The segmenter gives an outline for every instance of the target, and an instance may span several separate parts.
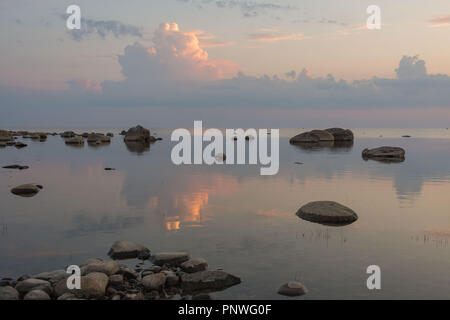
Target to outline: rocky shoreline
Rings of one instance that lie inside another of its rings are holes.
[[[210,293],[224,290],[230,287],[241,283],[241,278],[220,270],[208,270],[208,263],[203,258],[192,258],[188,252],[163,252],[152,254],[148,248],[133,242],[121,240],[113,244],[108,254],[114,260],[106,260],[98,258],[92,258],[79,265],[80,275],[80,289],[69,289],[68,283],[72,282],[72,274],[73,266],[34,275],[23,275],[17,279],[5,278],[0,279],[0,300],[157,300],[180,299],[207,300],[212,299]],[[139,260],[134,269],[118,262],[125,259],[135,259]]]

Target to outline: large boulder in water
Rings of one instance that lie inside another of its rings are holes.
[[[311,130],[313,131],[304,132],[291,138],[290,141],[291,144],[298,144],[313,143],[326,142],[330,142],[334,141],[334,139],[333,135],[324,130]]]
[[[363,149],[362,156],[364,160],[372,159],[383,162],[403,162],[405,159],[405,150],[399,147],[384,146],[379,148],[369,149]]]
[[[303,206],[297,211],[296,215],[301,218],[307,221],[328,225],[344,225],[352,223],[358,219],[357,214],[351,209],[336,202],[332,201],[314,201],[316,202],[311,202]]]
[[[140,258],[145,259],[150,256],[150,250],[144,246],[140,244],[129,241],[123,240],[117,240],[112,246],[108,253],[108,254],[112,259],[116,259],[118,260],[123,259],[127,259]]]
[[[331,134],[333,135],[335,141],[353,141],[354,139],[354,135],[352,131],[348,129],[336,128],[330,128],[325,130],[326,131]]]
[[[150,131],[142,126],[139,125],[137,126],[129,129],[126,133],[124,139],[124,141],[129,142],[150,142],[151,140]]]

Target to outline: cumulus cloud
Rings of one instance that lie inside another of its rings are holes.
[[[450,26],[450,14],[448,15],[444,15],[436,17],[430,20],[430,23],[432,27],[439,27]]]
[[[404,56],[401,60],[398,68],[395,70],[398,78],[401,79],[406,79],[423,78],[427,76],[427,71],[425,61],[418,58],[418,56]]]
[[[142,37],[142,33],[139,27],[131,25],[125,24],[119,21],[110,20],[106,21],[88,19],[82,18],[81,21],[81,29],[77,30],[78,29],[70,30],[68,31],[69,35],[76,41],[80,41],[91,35],[96,34],[103,39],[105,39],[107,35],[112,35],[117,38],[124,36],[132,36],[140,38]],[[65,20],[66,18],[64,15],[63,17]]]

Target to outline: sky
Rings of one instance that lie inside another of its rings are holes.
[[[125,127],[138,123],[155,127],[191,127],[194,120],[201,120],[209,127],[321,127],[335,126],[358,127],[450,127],[450,2],[446,0],[369,0],[163,0],[95,0],[0,0],[0,127],[36,126],[69,127]],[[66,26],[66,8],[73,3],[81,8],[81,30],[68,30]],[[369,5],[378,5],[381,11],[381,30],[369,30],[366,25]]]

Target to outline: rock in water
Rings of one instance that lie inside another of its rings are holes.
[[[129,129],[126,133],[124,139],[124,141],[131,142],[150,142],[151,138],[150,137],[150,131],[147,129],[139,125],[137,126]]]
[[[104,143],[110,143],[110,137],[106,136],[102,134],[98,134],[92,133],[94,134],[89,134],[89,136],[87,138],[88,143],[96,143],[98,142],[99,144]]]
[[[403,162],[405,159],[405,150],[399,147],[384,146],[379,148],[369,149],[363,149],[362,156],[364,160],[372,159],[383,162]]]
[[[111,258],[116,260],[137,258],[139,256],[149,256],[150,250],[142,245],[129,241],[123,240],[119,240],[114,243],[108,253]]]
[[[152,255],[152,260],[155,265],[162,266],[165,264],[173,266],[178,266],[184,262],[190,259],[190,257],[189,253],[185,252],[161,252],[163,253],[158,253],[153,256]]]
[[[10,286],[3,286],[1,287],[0,288],[0,300],[19,300],[19,292],[14,288]]]
[[[65,139],[65,143],[69,145],[84,145],[84,138],[82,137],[72,137],[74,138],[70,138],[66,140]]]
[[[22,170],[30,168],[28,166],[14,165],[7,165],[9,166],[5,166],[1,168],[10,169],[15,169]]]
[[[156,273],[158,274],[153,274],[146,276],[142,279],[142,284],[144,287],[146,291],[159,290],[163,288],[166,281],[166,275],[162,273]]]
[[[344,225],[352,223],[358,219],[357,214],[353,210],[338,203],[333,201],[318,201],[314,202],[311,202],[301,207],[297,212],[297,216],[307,221],[329,225]]]
[[[15,145],[16,148],[19,149],[26,147],[27,147],[27,144],[23,143],[19,141],[20,142],[16,142]]]
[[[36,275],[32,278],[48,281],[52,284],[54,284],[61,280],[61,279],[65,279],[70,275],[65,271],[67,270],[59,269],[61,270],[56,270],[48,272],[44,272]]]
[[[331,128],[324,130],[333,135],[335,141],[353,141],[354,139],[354,135],[352,131],[348,129],[336,128]]]
[[[334,136],[330,133],[324,130],[311,130],[310,133],[318,136],[319,137],[319,141],[334,141]]]
[[[201,271],[207,270],[208,266],[208,265],[205,259],[199,258],[196,258],[183,262],[180,266],[183,271],[189,273],[193,273]]]
[[[306,294],[308,291],[306,287],[301,283],[297,282],[287,282],[280,287],[278,291],[278,294],[291,297],[296,296],[300,296]]]
[[[201,291],[206,292],[220,291],[232,286],[239,284],[241,282],[240,278],[222,271],[202,271],[194,273],[183,273],[181,276],[181,282],[182,290],[189,293]]]
[[[51,300],[50,296],[45,292],[41,290],[37,289],[38,290],[33,290],[29,292],[25,295],[24,300]]]
[[[43,188],[41,185],[31,184],[26,184],[15,187],[11,191],[13,194],[25,197],[31,197],[35,195]]]

